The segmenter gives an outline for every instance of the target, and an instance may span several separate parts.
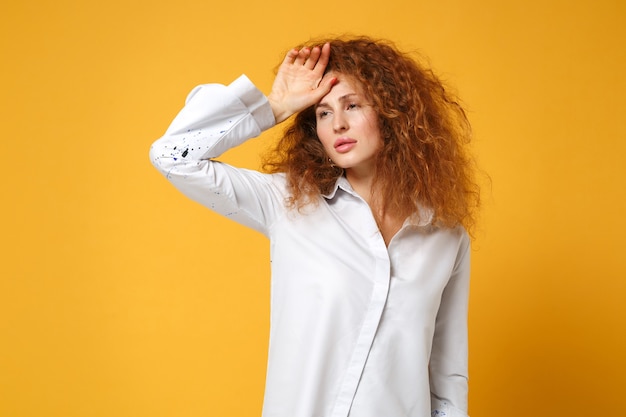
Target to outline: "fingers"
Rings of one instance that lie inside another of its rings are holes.
[[[332,88],[334,86],[339,82],[338,78],[334,75],[326,74],[322,79],[319,84],[318,88],[322,91],[323,95],[327,94]]]
[[[323,71],[328,63],[330,55],[330,44],[326,43],[322,47],[316,46],[311,49],[307,47],[305,47],[300,50],[294,48],[288,52],[283,63],[290,64],[301,65],[310,70],[317,69]]]
[[[331,51],[330,43],[325,43],[320,50],[318,47],[319,53],[316,58],[316,62],[315,66],[317,67],[321,67],[321,71],[323,71],[326,67],[328,63],[330,56],[330,49]]]
[[[314,47],[314,48],[310,50],[309,55],[304,65],[307,69],[313,69],[319,57],[320,52],[318,47]]]
[[[310,55],[311,51],[309,48],[304,48],[299,51],[299,52],[296,58],[295,59],[294,64],[299,65],[305,65]]]
[[[298,50],[294,48],[295,49],[290,50],[285,57],[284,61],[282,62],[285,64],[293,64],[298,55],[299,51]]]

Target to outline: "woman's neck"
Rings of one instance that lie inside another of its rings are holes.
[[[404,219],[386,210],[385,202],[375,197],[383,194],[374,189],[376,186],[373,180],[373,175],[360,175],[353,170],[347,170],[346,177],[354,191],[366,201],[369,206],[372,213],[382,235],[386,245],[388,246],[392,238],[401,229]]]
[[[346,172],[346,178],[355,192],[360,196],[369,204],[371,204],[371,197],[373,194],[372,190],[373,184],[373,175],[370,173],[360,173],[354,169],[347,169]]]

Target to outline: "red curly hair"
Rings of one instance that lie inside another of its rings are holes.
[[[399,51],[391,42],[363,37],[320,39],[301,45],[298,49],[331,42],[331,55],[325,72],[341,73],[360,83],[378,115],[383,142],[383,147],[377,156],[372,190],[376,190],[375,200],[384,213],[390,213],[400,218],[425,216],[420,207],[432,209],[432,222],[439,226],[452,228],[462,224],[468,231],[475,225],[475,217],[480,198],[478,186],[474,178],[474,165],[467,148],[471,137],[471,128],[465,113],[457,98],[447,90],[437,76],[408,55]],[[291,193],[290,206],[299,208],[318,200],[319,195],[331,191],[343,170],[331,164],[317,135],[314,105],[297,114],[287,127],[282,138],[266,159],[264,167],[268,172],[285,172]]]

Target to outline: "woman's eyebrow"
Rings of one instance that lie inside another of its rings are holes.
[[[358,94],[356,93],[348,93],[344,95],[343,95],[338,98],[338,101],[343,102],[344,102],[350,99],[354,96],[358,96]],[[323,102],[318,103],[315,108],[321,108],[319,107],[329,108],[330,106],[327,102],[323,101]]]

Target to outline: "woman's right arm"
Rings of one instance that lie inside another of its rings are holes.
[[[321,47],[289,50],[279,69],[271,91],[267,98],[244,75],[228,86],[212,84],[196,87],[188,96],[185,107],[181,110],[163,136],[153,144],[150,154],[153,163],[179,190],[192,199],[240,223],[265,233],[276,215],[282,208],[285,196],[283,187],[274,185],[275,177],[254,171],[239,169],[211,160],[227,150],[257,136],[264,130],[319,101],[334,85],[336,78],[323,76],[330,54],[330,44]]]
[[[253,171],[235,168],[213,160],[227,150],[242,143],[274,125],[274,118],[271,106],[266,98],[244,75],[228,86],[213,84],[198,86],[189,95],[185,105],[173,121],[163,136],[152,145],[150,155],[153,164],[169,181],[185,195],[209,208],[245,225],[265,233],[275,211],[277,201],[283,198],[271,184],[273,177]]]

